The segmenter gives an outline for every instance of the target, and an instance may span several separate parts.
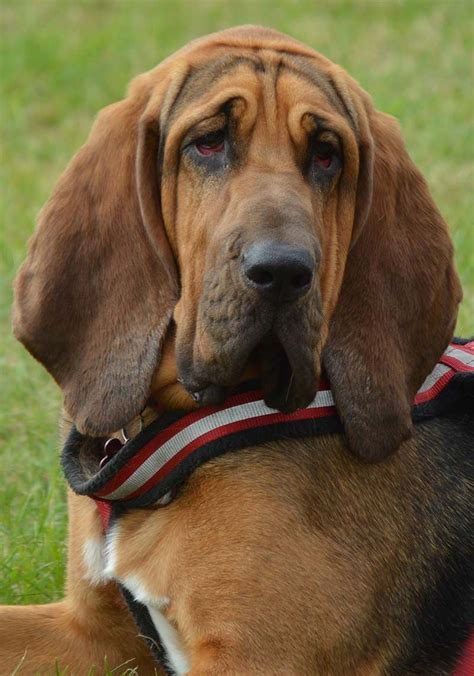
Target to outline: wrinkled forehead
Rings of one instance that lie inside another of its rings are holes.
[[[200,109],[211,108],[219,92],[223,92],[222,103],[226,93],[230,98],[245,94],[261,101],[278,95],[279,104],[286,102],[288,108],[305,102],[328,116],[335,116],[349,124],[353,131],[357,130],[356,114],[347,98],[342,96],[331,73],[330,62],[314,53],[314,57],[280,49],[262,48],[244,49],[240,47],[218,46],[209,49],[199,58],[189,59],[186,68],[181,68],[179,80],[169,93],[162,108],[161,119],[163,126],[169,128],[177,119]]]

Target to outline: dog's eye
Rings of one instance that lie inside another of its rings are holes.
[[[334,147],[330,144],[326,142],[319,141],[314,146],[312,158],[313,164],[317,166],[327,170],[332,166],[336,153]]]
[[[225,147],[225,133],[222,129],[218,131],[213,132],[197,140],[194,145],[198,153],[202,156],[208,156],[217,154],[223,152]]]

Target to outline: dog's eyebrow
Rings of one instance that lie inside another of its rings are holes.
[[[279,70],[279,74],[284,69],[288,70],[298,77],[304,78],[323,92],[326,96],[329,102],[342,114],[349,120],[354,132],[358,132],[359,126],[356,112],[350,102],[342,95],[331,76],[318,70],[313,62],[306,57],[292,54],[287,54],[281,62]]]
[[[255,72],[265,72],[265,65],[259,57],[227,55],[210,61],[199,67],[189,71],[181,86],[169,111],[166,121],[167,125],[173,120],[182,108],[196,99],[202,97],[204,93],[222,77],[242,65],[246,65],[252,67]]]

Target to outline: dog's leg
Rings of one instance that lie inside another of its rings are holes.
[[[56,664],[60,670],[69,667],[68,674],[86,674],[94,666],[100,674],[106,666],[113,669],[123,664],[124,670],[138,668],[139,673],[154,674],[154,665],[144,641],[138,637],[138,632],[130,616],[116,584],[100,577],[100,551],[101,525],[94,504],[87,498],[69,495],[69,545],[68,572],[65,599],[60,602],[37,606],[7,606],[0,608],[0,673],[12,673],[18,668],[18,674],[55,673]]]

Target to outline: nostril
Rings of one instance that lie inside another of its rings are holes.
[[[254,283],[259,286],[268,286],[272,285],[274,281],[274,277],[271,271],[266,268],[262,266],[255,265],[246,270],[246,276]]]
[[[311,270],[304,270],[294,275],[291,279],[291,285],[296,289],[302,289],[310,285],[313,276]]]

